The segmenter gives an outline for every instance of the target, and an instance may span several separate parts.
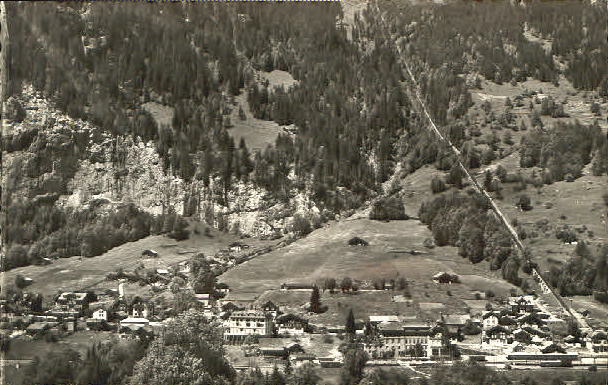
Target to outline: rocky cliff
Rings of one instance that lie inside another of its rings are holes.
[[[25,119],[21,122],[8,122],[3,129],[3,136],[8,143],[16,143],[9,152],[4,154],[2,183],[11,190],[11,195],[34,198],[42,194],[58,193],[59,197],[55,203],[57,207],[79,209],[93,202],[103,202],[107,208],[124,203],[133,203],[143,210],[153,214],[161,214],[170,210],[202,220],[218,228],[239,233],[246,236],[269,237],[288,232],[296,212],[315,221],[320,212],[306,194],[293,192],[294,198],[287,202],[280,202],[272,198],[268,192],[250,182],[235,182],[224,199],[219,183],[212,179],[207,187],[199,180],[185,181],[163,168],[163,162],[153,143],[128,136],[113,136],[86,122],[70,118],[53,108],[50,103],[30,88],[26,87],[18,99],[27,111]],[[71,172],[66,172],[62,148],[74,146],[78,157],[69,163],[75,167]],[[59,178],[61,187],[50,185],[46,188],[45,182]],[[23,139],[29,133],[32,138],[31,143]],[[32,172],[21,172],[30,167]],[[46,151],[50,145],[54,151]]]

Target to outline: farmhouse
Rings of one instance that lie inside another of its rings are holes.
[[[513,338],[511,332],[506,328],[500,325],[497,325],[488,330],[484,332],[482,339],[483,343],[491,345],[504,345],[509,344],[513,342]]]
[[[280,335],[299,335],[303,334],[308,331],[309,327],[308,325],[308,321],[296,315],[290,313],[277,317],[275,321],[277,328],[277,333]]]
[[[271,315],[260,311],[250,310],[248,311],[237,311],[231,314],[224,324],[224,338],[228,340],[237,340],[244,339],[247,335],[269,336],[273,334],[273,329],[274,327]]]

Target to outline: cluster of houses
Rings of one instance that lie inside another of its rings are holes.
[[[486,311],[482,316],[482,346],[503,350],[507,349],[516,352],[537,351],[542,352],[555,344],[555,337],[551,326],[565,323],[562,319],[555,318],[550,314],[541,310],[535,297],[530,295],[511,297],[506,308]],[[563,339],[563,345],[567,348],[581,348],[586,347],[590,352],[599,353],[608,351],[608,340],[605,331],[595,331],[586,336],[578,335],[569,335]]]

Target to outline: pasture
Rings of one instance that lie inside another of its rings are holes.
[[[308,305],[310,292],[303,290],[279,290],[282,283],[301,283],[321,285],[324,279],[331,277],[339,280],[346,276],[362,282],[362,288],[369,286],[374,279],[397,279],[403,276],[409,283],[409,289],[413,303],[395,300],[392,296],[403,295],[403,291],[372,291],[360,290],[355,293],[322,293],[322,302],[329,307],[326,313],[315,315],[309,314],[311,321],[342,325],[349,308],[353,308],[357,318],[361,319],[371,314],[394,314],[418,316],[431,319],[443,312],[464,313],[466,306],[462,299],[474,299],[472,292],[491,290],[497,295],[507,296],[513,286],[499,278],[499,272],[491,272],[486,262],[475,265],[460,257],[454,247],[437,247],[429,250],[422,246],[423,240],[430,236],[430,231],[416,220],[383,222],[356,218],[330,224],[287,246],[256,258],[234,268],[220,277],[220,281],[228,283],[234,292],[247,293],[263,293],[257,302],[270,300],[293,311],[304,311],[302,305]],[[441,270],[459,274],[462,284],[438,284],[432,280],[432,276]],[[371,244],[366,247],[348,246],[347,241],[354,236],[359,236]],[[419,302],[440,304],[420,308]],[[404,251],[416,250],[415,255]]]
[[[190,258],[196,253],[202,252],[207,255],[212,255],[232,242],[238,240],[236,236],[222,232],[212,231],[209,236],[192,233],[189,239],[178,242],[163,235],[154,235],[118,246],[99,256],[89,258],[73,257],[56,259],[52,264],[43,266],[30,266],[13,269],[7,272],[3,272],[0,278],[4,285],[12,285],[17,274],[34,279],[33,283],[25,289],[28,291],[41,293],[48,298],[62,291],[71,291],[98,288],[117,288],[117,281],[105,281],[105,275],[120,268],[127,270],[132,269],[141,262],[147,268],[165,268]],[[142,251],[148,249],[158,251],[158,258],[141,257]],[[265,246],[270,242],[251,239],[245,241],[252,247]],[[130,285],[127,289],[131,288],[141,295],[137,290],[147,290],[147,287],[140,288],[136,285]]]

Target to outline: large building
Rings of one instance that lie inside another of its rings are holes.
[[[260,311],[252,310],[247,311],[239,311],[233,312],[225,322],[224,325],[224,338],[231,341],[241,340],[250,335],[265,336],[270,336],[274,334],[274,326],[271,314]]]
[[[64,292],[58,296],[55,302],[55,305],[49,313],[56,316],[64,318],[76,318],[81,316],[88,307],[87,293]]]
[[[443,354],[441,333],[436,332],[430,325],[422,323],[385,322],[381,323],[374,327],[371,333],[370,341],[364,344],[365,351],[373,358],[426,357],[437,356]]]

